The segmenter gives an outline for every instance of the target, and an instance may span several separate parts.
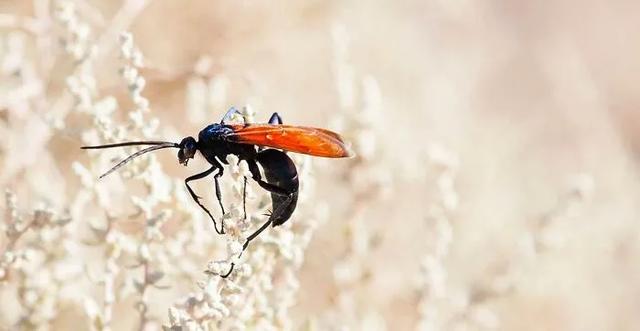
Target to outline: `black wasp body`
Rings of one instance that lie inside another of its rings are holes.
[[[272,209],[266,222],[254,232],[246,238],[242,251],[246,249],[249,243],[268,227],[284,224],[292,215],[297,205],[299,184],[296,166],[286,153],[287,151],[322,157],[337,158],[352,156],[339,135],[329,130],[299,126],[283,125],[281,117],[274,112],[267,124],[247,124],[245,120],[243,125],[225,123],[235,114],[240,114],[235,108],[231,108],[220,122],[209,125],[199,132],[197,140],[190,136],[185,138],[179,143],[159,141],[140,141],[81,147],[85,149],[98,149],[129,146],[152,145],[133,154],[117,164],[99,178],[104,177],[138,156],[156,150],[166,148],[178,148],[178,161],[186,166],[199,150],[211,167],[205,171],[189,177],[185,179],[185,185],[191,197],[209,216],[217,233],[224,234],[224,223],[218,228],[217,223],[211,213],[202,203],[189,184],[190,182],[207,177],[215,172],[214,176],[216,197],[223,214],[225,213],[218,179],[224,174],[224,164],[228,164],[227,156],[236,155],[240,161],[246,161],[253,180],[270,193],[272,202]],[[246,218],[246,192],[247,178],[244,177],[243,202],[244,217]],[[233,262],[231,268],[223,277],[228,276],[233,269]],[[264,179],[260,169],[261,167],[264,173]]]
[[[213,167],[205,171],[187,178],[185,184],[191,196],[206,213],[215,221],[209,210],[199,202],[199,198],[189,186],[189,182],[206,177],[216,171],[214,176],[216,195],[223,213],[224,209],[219,182],[219,178],[224,174],[223,164],[228,164],[227,155],[236,155],[240,161],[246,161],[253,179],[264,189],[270,192],[272,197],[272,211],[267,222],[255,233],[248,238],[245,246],[263,230],[270,225],[276,226],[285,223],[291,216],[296,207],[299,187],[297,172],[295,165],[285,152],[270,148],[266,149],[253,145],[236,142],[234,136],[235,131],[233,126],[225,124],[225,120],[234,114],[229,111],[221,123],[211,124],[200,131],[197,142],[193,137],[184,138],[180,144],[178,155],[179,160],[182,164],[187,165],[188,159],[193,157],[197,149]],[[274,112],[268,124],[282,124],[282,120],[278,114]],[[263,180],[258,164],[263,168],[266,180]],[[246,202],[243,198],[243,208],[246,216]],[[220,231],[216,230],[220,234],[224,233],[223,223]],[[246,192],[246,177],[245,179],[245,190]]]

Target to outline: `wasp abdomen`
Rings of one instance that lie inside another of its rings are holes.
[[[267,149],[258,153],[257,160],[261,165],[267,182],[278,187],[287,192],[287,194],[271,193],[272,201],[272,213],[270,218],[274,227],[286,222],[291,216],[297,204],[299,184],[297,172],[295,165],[291,159],[284,152],[273,149]]]

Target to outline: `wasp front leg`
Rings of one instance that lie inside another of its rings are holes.
[[[217,169],[218,173],[214,177],[216,184],[216,193],[219,202],[222,208],[221,195],[219,191],[218,177],[222,175],[223,171],[223,166],[216,162],[211,168],[203,172],[189,177],[185,180],[185,184],[190,195],[194,201],[198,204],[201,209],[205,211],[212,221],[214,225],[215,231],[219,234],[224,234],[224,224],[222,224],[221,228],[222,229],[218,230],[217,223],[215,219],[211,213],[200,201],[201,198],[197,195],[195,193],[189,184],[189,182],[207,177],[210,174]],[[223,213],[224,215],[224,208]]]
[[[248,160],[249,169],[252,174],[253,179],[263,188],[271,193],[272,203],[272,211],[267,221],[258,229],[247,238],[243,246],[242,254],[246,249],[251,241],[255,239],[258,235],[271,225],[276,226],[283,224],[290,218],[297,205],[299,184],[297,171],[293,162],[286,154],[278,150],[272,149],[268,149],[258,153],[256,160]],[[267,181],[263,180],[257,161],[262,165]]]

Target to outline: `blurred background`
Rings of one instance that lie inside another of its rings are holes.
[[[636,1],[393,1],[181,1],[159,0],[92,1],[4,0],[0,2],[0,186],[5,190],[0,271],[0,322],[6,329],[150,329],[185,327],[167,310],[198,287],[209,260],[220,259],[225,246],[182,257],[194,263],[183,275],[165,270],[162,287],[111,293],[108,289],[126,287],[128,277],[148,277],[147,269],[127,269],[126,254],[109,255],[109,235],[104,237],[105,249],[86,247],[90,222],[133,212],[128,194],[144,192],[134,174],[114,183],[92,181],[123,155],[98,156],[78,149],[84,144],[137,137],[179,140],[218,120],[233,105],[263,123],[276,110],[288,124],[323,127],[342,133],[359,156],[349,160],[295,159],[310,166],[307,193],[290,223],[303,224],[310,218],[319,220],[302,247],[303,256],[285,278],[295,279],[286,299],[270,291],[265,307],[288,301],[281,311],[236,315],[232,312],[200,319],[189,308],[178,320],[205,329],[432,330],[632,330],[639,329],[640,268],[637,223],[639,215],[640,89],[635,73],[640,72],[640,3]],[[159,228],[165,237],[154,242],[158,250],[173,247],[178,230],[198,218],[213,241],[222,242],[190,200],[172,197],[152,206],[173,211]],[[186,169],[178,164],[172,152],[157,152],[159,175],[172,185],[169,195],[185,195],[182,180],[207,165],[196,159]],[[119,233],[135,238],[128,254],[139,255],[143,220],[118,226]],[[271,287],[252,288],[252,275],[238,282],[244,299]],[[209,200],[213,204],[211,186],[200,184]],[[110,130],[106,118],[124,127]],[[254,188],[256,202],[267,194]],[[223,287],[215,275],[208,281]],[[273,272],[274,284],[283,273]],[[143,125],[135,120],[144,114]]]

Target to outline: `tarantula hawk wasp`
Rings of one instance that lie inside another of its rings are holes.
[[[186,167],[189,160],[199,151],[211,166],[207,171],[185,178],[185,185],[191,197],[210,218],[217,234],[224,234],[224,222],[219,229],[216,220],[208,209],[200,202],[200,198],[188,184],[192,181],[202,179],[214,173],[215,193],[223,215],[225,211],[222,201],[219,179],[224,173],[223,164],[227,164],[227,156],[232,154],[247,162],[252,179],[271,194],[272,210],[267,221],[254,232],[246,238],[240,255],[257,236],[270,226],[278,226],[286,222],[291,216],[297,205],[299,182],[296,166],[285,152],[293,152],[322,157],[339,158],[353,156],[341,136],[329,130],[300,126],[284,125],[278,113],[273,113],[267,124],[249,124],[239,111],[232,107],[224,116],[220,122],[209,125],[199,132],[198,139],[188,136],[179,143],[160,141],[137,141],[91,146],[83,146],[82,149],[102,149],[119,147],[152,145],[131,155],[114,166],[99,178],[105,177],[135,158],[146,153],[165,148],[178,148],[178,161]],[[236,113],[243,117],[244,124],[227,124]],[[244,177],[243,210],[246,219],[246,193],[247,177]],[[235,265],[231,262],[231,269],[223,277],[230,275]],[[258,165],[263,168],[264,180]]]

